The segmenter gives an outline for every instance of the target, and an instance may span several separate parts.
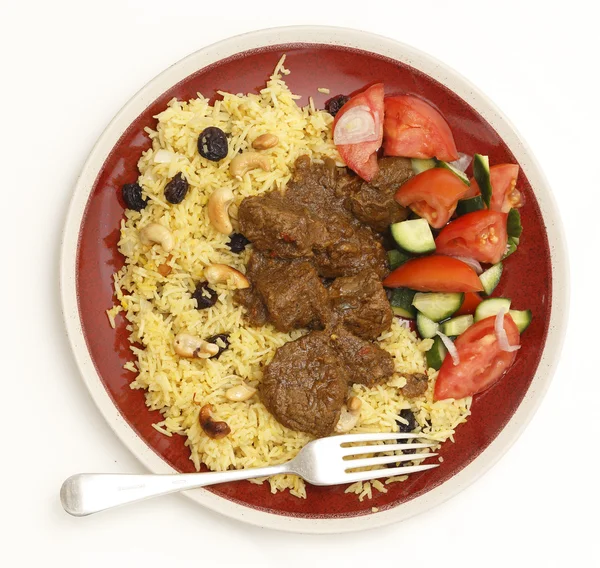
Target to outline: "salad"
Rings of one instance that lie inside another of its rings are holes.
[[[498,381],[514,363],[521,345],[521,335],[531,323],[532,315],[528,309],[514,309],[509,298],[491,297],[502,277],[504,264],[518,249],[523,234],[519,209],[523,204],[522,194],[517,188],[519,166],[515,164],[490,164],[487,156],[476,154],[472,157],[458,153],[450,127],[442,115],[430,104],[414,95],[384,96],[384,84],[377,83],[354,95],[337,111],[333,126],[334,143],[347,166],[366,181],[372,180],[378,173],[377,153],[411,158],[415,175],[396,190],[395,201],[411,210],[409,219],[391,224],[389,229],[395,245],[388,253],[391,272],[382,282],[388,290],[393,311],[396,315],[413,321],[420,336],[432,341],[426,357],[429,367],[439,370],[434,392],[435,400],[472,396],[485,390]],[[467,175],[468,167],[472,167],[472,176]]]

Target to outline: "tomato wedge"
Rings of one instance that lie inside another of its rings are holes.
[[[405,182],[398,190],[395,195],[396,201],[405,207],[409,207],[420,216],[425,218],[431,226],[438,229],[444,227],[454,212],[458,202],[468,190],[468,186],[449,170],[444,168],[432,168],[417,175]]]
[[[458,352],[460,360],[459,365],[454,365],[451,356],[446,356],[439,371],[434,390],[434,400],[440,400],[450,398],[459,399],[479,393],[487,389],[505,374],[515,360],[517,351],[507,352],[500,349],[494,328],[495,322],[495,316],[478,321],[457,338],[454,344]],[[520,337],[518,329],[511,317],[507,313],[504,317],[504,326],[510,346],[520,344]]]
[[[407,95],[385,97],[384,144],[385,155],[415,158],[437,158],[444,161],[453,161],[458,159],[458,154],[451,130],[444,118],[437,110],[423,100],[415,96]]]
[[[439,255],[434,255],[410,260],[396,269],[383,280],[383,286],[391,288],[404,287],[420,291],[443,292],[475,292],[483,289],[480,279],[472,268],[460,260],[451,257]]]
[[[476,307],[482,302],[482,298],[479,294],[472,292],[468,292],[464,294],[464,298],[460,308],[452,316],[467,315],[474,314]]]
[[[436,251],[440,254],[469,257],[481,262],[494,264],[500,261],[506,250],[508,238],[507,231],[507,213],[485,210],[480,210],[460,216],[442,229],[435,241]]]
[[[490,179],[492,187],[492,195],[490,205],[490,210],[508,213],[511,208],[520,208],[523,204],[521,192],[516,189],[516,184],[519,172],[519,166],[514,164],[500,164],[490,167]],[[472,178],[470,188],[464,198],[473,197],[480,194],[480,189],[474,178]]]
[[[367,181],[372,180],[379,170],[376,153],[381,146],[383,133],[384,99],[384,83],[377,83],[351,98],[342,107],[336,115],[333,124],[334,137],[336,126],[346,113],[356,107],[367,107],[372,117],[377,137],[376,140],[351,144],[340,144],[336,146],[341,157],[349,168],[356,172],[359,176]]]

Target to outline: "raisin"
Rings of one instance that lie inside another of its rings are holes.
[[[178,204],[182,202],[188,191],[189,185],[187,181],[183,176],[182,173],[177,173],[166,186],[164,191],[165,199],[172,204]]]
[[[228,334],[217,334],[206,339],[207,342],[216,344],[220,348],[217,354],[211,357],[212,358],[218,359],[223,352],[229,348],[230,343]],[[225,346],[223,347],[216,342],[221,339]]]
[[[233,253],[241,253],[250,242],[246,237],[241,234],[237,233],[232,233],[229,238],[230,239],[227,245]]]
[[[325,110],[333,116],[335,116],[346,102],[348,102],[349,98],[348,96],[340,94],[328,100],[325,104]]]
[[[205,309],[212,307],[216,302],[218,298],[217,292],[209,287],[207,282],[202,282],[197,285],[195,290],[193,294],[192,293],[192,298],[196,300],[198,310]]]
[[[411,432],[415,429],[417,425],[415,417],[413,413],[410,409],[404,409],[400,411],[399,416],[408,422],[408,425],[401,421],[397,421],[399,428],[399,433],[407,433]]]
[[[201,132],[198,139],[198,150],[201,156],[212,161],[218,161],[226,157],[228,153],[228,143],[226,135],[222,130],[217,127],[208,127]]]
[[[122,185],[122,197],[128,209],[140,211],[146,207],[148,200],[142,197],[142,187],[137,183],[131,183]]]

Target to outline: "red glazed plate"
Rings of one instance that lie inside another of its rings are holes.
[[[339,532],[380,526],[412,516],[448,498],[480,476],[511,446],[535,411],[548,386],[560,352],[568,304],[567,260],[560,222],[550,189],[526,144],[499,110],[478,90],[448,67],[415,49],[389,39],[353,30],[312,26],[271,29],[235,37],[206,48],[177,63],[149,83],[119,112],[94,147],[77,183],[65,226],[61,263],[61,284],[64,315],[71,344],[84,380],[105,418],[135,455],[154,473],[193,472],[183,437],[166,438],[150,426],[161,419],[159,413],[146,410],[143,393],[128,388],[135,375],[124,370],[123,365],[130,357],[124,320],[119,319],[117,331],[109,327],[105,312],[112,304],[112,274],[124,262],[116,248],[123,209],[118,197],[121,185],[137,178],[136,164],[141,152],[151,145],[143,129],[156,123],[151,117],[164,108],[171,98],[190,99],[198,92],[211,97],[218,91],[253,92],[262,87],[282,54],[287,53],[286,66],[292,73],[285,78],[292,91],[303,96],[299,104],[306,104],[309,95],[320,107],[329,96],[318,93],[317,87],[328,87],[332,94],[352,92],[368,83],[384,81],[386,93],[407,92],[422,96],[436,105],[450,124],[459,152],[489,154],[491,163],[511,162],[520,164],[519,184],[526,198],[522,213],[524,237],[517,253],[508,259],[498,294],[512,298],[514,307],[533,310],[534,320],[522,338],[522,348],[510,374],[486,392],[474,398],[470,420],[457,428],[456,443],[444,443],[440,452],[444,459],[442,466],[387,487],[389,492],[361,502],[353,495],[344,494],[344,487],[308,487],[306,501],[292,497],[286,492],[272,495],[267,486],[238,482],[187,492],[188,497],[220,513],[257,525],[300,532]]]

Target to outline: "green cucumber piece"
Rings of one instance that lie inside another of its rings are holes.
[[[509,236],[507,243],[506,251],[505,252],[502,258],[503,261],[505,259],[516,251],[518,246],[518,238],[510,237]]]
[[[479,154],[475,154],[473,160],[473,169],[474,177],[480,189],[481,195],[487,207],[489,208],[492,194],[492,190],[489,167],[489,160],[488,156],[484,156]]]
[[[388,261],[390,266],[390,270],[394,270],[403,264],[411,258],[410,256],[398,250],[394,249],[387,252]]]
[[[420,159],[412,158],[411,161],[412,168],[416,176],[417,175],[425,171],[436,167],[436,159]]]
[[[464,315],[455,317],[444,322],[441,327],[441,331],[444,335],[456,337],[463,333],[467,329],[472,325],[473,325],[474,319],[472,315]]]
[[[506,298],[491,298],[483,301],[478,305],[475,311],[475,317],[474,321],[477,322],[488,317],[496,316],[499,312],[503,310],[507,312],[510,310],[511,300]]]
[[[449,317],[459,309],[464,299],[464,293],[427,293],[419,292],[415,294],[412,302],[414,307],[425,316],[436,323]]]
[[[482,273],[479,277],[485,292],[488,296],[492,294],[499,282],[503,271],[503,266],[501,262],[499,262],[488,269]]]
[[[441,168],[447,169],[456,175],[462,181],[468,186],[470,186],[470,182],[466,174],[450,164],[450,163],[439,160],[436,159],[436,167]]]
[[[432,346],[426,353],[427,364],[429,368],[439,370],[447,353],[447,350],[439,336],[436,336],[433,342]]]
[[[414,219],[395,223],[390,226],[392,236],[399,247],[408,252],[416,254],[424,254],[435,251],[435,242],[428,222],[424,219]]]
[[[509,310],[509,314],[510,314],[518,329],[520,333],[523,333],[527,328],[531,322],[532,318],[532,314],[531,310]]]
[[[507,232],[509,237],[520,238],[522,231],[522,227],[519,210],[513,208],[509,211],[507,221]]]
[[[476,196],[471,198],[463,199],[459,200],[456,209],[456,214],[459,216],[476,211],[480,210],[485,208],[485,204],[481,195]]]
[[[415,291],[407,288],[398,288],[393,290],[390,302],[392,310],[395,315],[409,319],[414,319],[416,315],[416,309],[412,306],[413,299],[416,293]]]
[[[423,314],[421,312],[417,312],[416,319],[416,323],[417,329],[419,333],[422,338],[434,338],[439,330],[440,325],[432,320],[428,318]]]

